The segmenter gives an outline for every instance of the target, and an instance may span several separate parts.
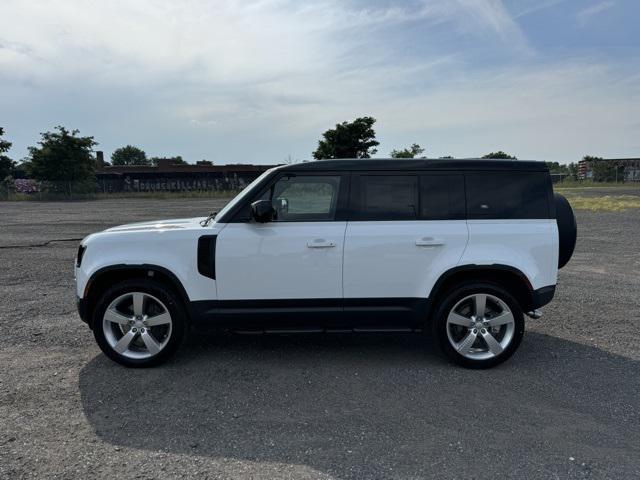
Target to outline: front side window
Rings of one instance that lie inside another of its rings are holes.
[[[270,200],[276,212],[275,222],[309,221],[330,221],[335,219],[341,177],[337,175],[325,176],[302,175],[298,176],[284,176],[277,180],[261,198]]]
[[[353,214],[354,219],[359,220],[412,220],[418,217],[419,202],[418,195],[418,177],[414,175],[361,175],[357,177],[356,203]]]

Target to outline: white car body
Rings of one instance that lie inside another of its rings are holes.
[[[192,325],[239,331],[269,331],[420,330],[455,286],[475,281],[506,290],[492,293],[494,311],[514,310],[514,300],[521,311],[536,317],[538,308],[553,299],[559,264],[560,238],[548,168],[542,162],[425,160],[350,160],[307,163],[280,167],[265,172],[215,216],[145,222],[115,227],[87,236],[81,243],[75,270],[77,299],[81,318],[93,328],[101,323],[114,348],[127,332],[111,328],[132,312],[130,300],[123,304],[128,312],[104,321],[94,315],[105,291],[131,278],[152,280],[178,295]],[[502,348],[489,338],[492,357],[474,347],[469,362],[497,359]],[[520,319],[500,334],[505,348],[512,338],[522,338]],[[127,328],[144,330],[143,315],[135,314]],[[485,332],[475,313],[466,329]],[[455,349],[471,347],[459,339],[451,341]],[[130,356],[137,361],[143,355],[135,350]],[[500,182],[504,183],[504,197],[500,191]]]

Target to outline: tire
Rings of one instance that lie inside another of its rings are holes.
[[[436,307],[432,322],[432,331],[439,349],[452,361],[466,368],[482,369],[496,366],[511,357],[518,347],[524,334],[524,317],[521,307],[512,295],[499,285],[487,282],[472,282],[458,285],[449,290]],[[485,305],[484,312],[480,320],[475,318],[476,311],[482,304],[482,297]]]
[[[558,269],[564,267],[570,260],[574,251],[577,237],[577,225],[574,213],[570,204],[564,196],[556,193],[554,198],[556,213],[556,219],[559,235],[559,246]]]
[[[180,299],[172,290],[161,283],[144,279],[133,279],[116,284],[101,295],[92,316],[92,329],[97,343],[105,355],[116,362],[128,367],[149,367],[159,365],[171,357],[182,344],[187,332],[187,317],[185,309]]]

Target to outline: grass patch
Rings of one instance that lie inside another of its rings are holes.
[[[590,197],[575,195],[568,195],[567,198],[573,208],[579,210],[585,210],[597,212],[599,211],[608,212],[618,212],[628,210],[626,209],[640,208],[640,197],[629,195],[610,195]]]
[[[554,190],[585,189],[593,189],[604,188],[608,189],[615,188],[634,188],[632,187],[640,188],[640,183],[636,182],[594,182],[590,180],[584,180],[580,181],[572,180],[565,180],[565,181],[554,184]]]

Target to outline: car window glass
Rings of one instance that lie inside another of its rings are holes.
[[[276,212],[275,222],[303,221],[325,221],[334,220],[336,209],[341,176],[292,176],[290,177],[282,177],[261,197],[271,201]]]
[[[360,175],[358,179],[357,200],[354,218],[364,220],[404,220],[417,218],[419,205],[418,198],[418,177],[414,175]]]
[[[463,175],[446,175],[428,174],[420,176],[420,195],[421,211],[420,215],[422,219],[431,220],[442,220],[465,219],[465,206],[464,179]]]
[[[467,214],[469,219],[544,219],[550,216],[548,196],[549,176],[542,172],[496,172],[492,173],[466,174],[466,183]]]

